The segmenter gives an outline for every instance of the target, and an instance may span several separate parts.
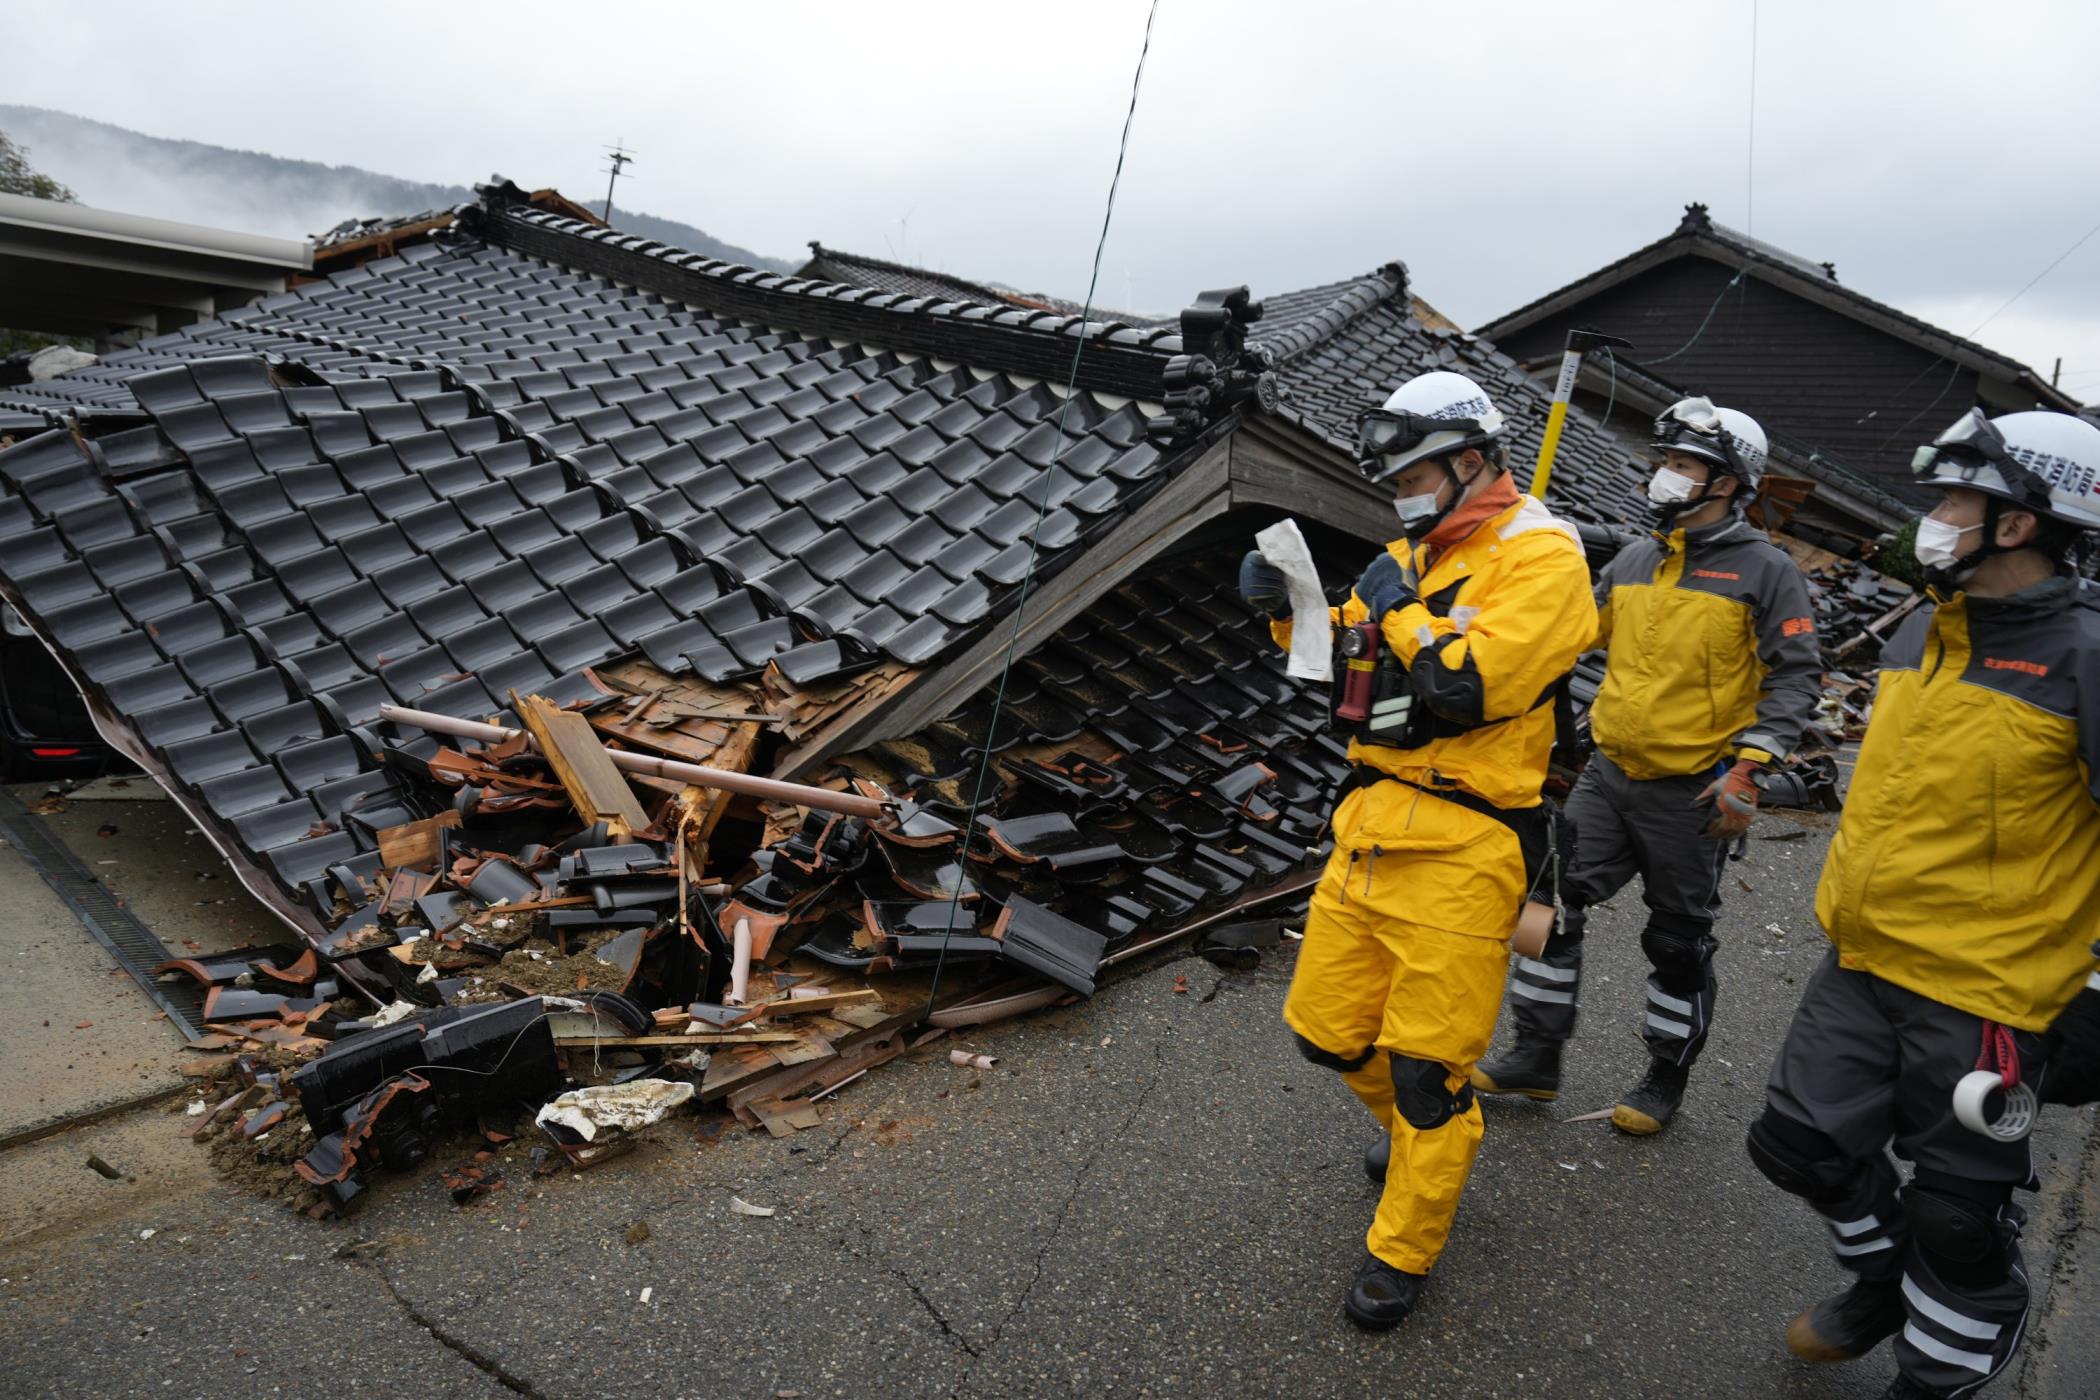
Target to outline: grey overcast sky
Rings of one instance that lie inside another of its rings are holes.
[[[1260,294],[1346,277],[1397,257],[1410,263],[1419,292],[1461,323],[1478,324],[1665,234],[1689,200],[1708,202],[1717,219],[1837,268],[1846,284],[1966,334],[2099,220],[2100,4],[2033,1],[1757,0],[1347,4],[1334,0],[1162,0],[1097,300],[1170,313],[1202,287],[1247,282]],[[622,138],[641,155],[623,200],[773,256],[796,256],[808,240],[1075,297],[1083,294],[1145,16],[1144,0],[1059,0],[1055,3],[431,3],[44,3],[11,0],[0,99],[54,108],[158,134],[456,184],[502,174],[595,200],[603,191],[601,144]],[[1977,335],[2047,374],[2060,354],[2066,389],[2100,400],[2100,236],[2095,236]]]

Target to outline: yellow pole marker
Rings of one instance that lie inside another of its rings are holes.
[[[1590,330],[1572,330],[1568,333],[1530,493],[1543,503],[1550,483],[1552,469],[1584,353],[1594,348],[1629,347],[1631,343],[1621,338]]]

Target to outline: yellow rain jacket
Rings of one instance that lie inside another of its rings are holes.
[[[1787,756],[1814,715],[1820,692],[1821,661],[1806,582],[1792,558],[1749,524],[1733,517],[1689,532],[1681,530],[1631,543],[1601,571],[1595,588],[1600,620],[1596,644],[1609,648],[1606,676],[1590,714],[1597,747],[1633,779],[1646,780],[1704,773],[1728,757],[1745,756],[1762,762]]]
[[[1472,727],[1408,750],[1351,740],[1349,759],[1426,787],[1452,783],[1501,808],[1537,807],[1554,737],[1552,691],[1596,633],[1586,557],[1574,532],[1531,496],[1520,496],[1439,555],[1403,539],[1388,544],[1388,551],[1418,579],[1419,602],[1388,614],[1381,625],[1386,645],[1410,668],[1425,700],[1439,717]],[[1329,611],[1335,626],[1351,626],[1368,616],[1367,603],[1353,594],[1344,606]],[[1277,642],[1289,648],[1291,623],[1271,623]],[[1426,650],[1436,664],[1416,665]]]
[[[2100,924],[2100,612],[2063,578],[2002,598],[1956,597],[1908,619],[1886,645],[1870,724],[1817,893],[1817,915],[1846,967],[1865,971],[1957,1009],[2022,1030],[2044,1031],[2095,969],[2091,946]]]

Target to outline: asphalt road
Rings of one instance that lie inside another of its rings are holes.
[[[851,1085],[827,1104],[825,1125],[783,1141],[735,1130],[711,1142],[688,1119],[659,1129],[642,1151],[587,1174],[534,1181],[516,1153],[505,1189],[455,1210],[428,1169],[382,1180],[350,1221],[315,1225],[242,1196],[167,1146],[182,1120],[166,1115],[92,1129],[103,1156],[148,1161],[139,1183],[101,1183],[95,1206],[46,1219],[18,1202],[42,1174],[78,1172],[83,1146],[58,1137],[0,1158],[0,1221],[20,1221],[0,1265],[0,1395],[310,1395],[326,1390],[446,1396],[1363,1396],[1857,1397],[1877,1395],[1892,1369],[1885,1351],[1849,1368],[1809,1369],[1786,1357],[1780,1335],[1797,1307],[1842,1283],[1811,1216],[1756,1175],[1740,1150],[1770,1056],[1822,944],[1809,905],[1826,835],[1769,816],[1729,889],[1717,1030],[1683,1116],[1664,1138],[1637,1141],[1567,1116],[1608,1105],[1640,1068],[1638,896],[1594,917],[1587,1005],[1561,1103],[1489,1103],[1488,1135],[1449,1249],[1417,1315],[1399,1333],[1369,1338],[1345,1324],[1338,1305],[1375,1198],[1357,1163],[1369,1120],[1332,1076],[1299,1060],[1277,1020],[1289,959],[1228,977],[1192,957],[1155,964],[1080,1005],[966,1039],[1001,1062],[982,1074],[949,1065],[942,1040]],[[1989,1393],[2038,1397],[2100,1394],[2100,1358],[2077,1337],[2093,1316],[2087,1235],[2070,1233],[2091,1200],[2091,1116],[2051,1109],[2036,1140],[2045,1178],[2027,1248],[2039,1296],[2027,1359]],[[731,1195],[778,1210],[770,1219],[732,1214]]]

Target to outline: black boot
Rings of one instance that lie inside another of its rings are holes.
[[[1404,1272],[1373,1256],[1366,1256],[1345,1298],[1345,1311],[1350,1321],[1360,1328],[1372,1331],[1390,1330],[1404,1320],[1414,1308],[1426,1276]]]
[[[1688,1068],[1651,1057],[1647,1071],[1642,1079],[1614,1108],[1611,1121],[1616,1128],[1633,1135],[1652,1135],[1660,1132],[1668,1125],[1681,1103],[1688,1078]]]
[[[1894,1377],[1889,1386],[1882,1394],[1881,1400],[1946,1400],[1947,1393],[1926,1387],[1900,1373]]]
[[[1391,1150],[1391,1134],[1381,1133],[1365,1149],[1363,1163],[1366,1174],[1373,1184],[1383,1186],[1388,1168]]]
[[[1788,1349],[1799,1359],[1820,1364],[1847,1362],[1865,1355],[1904,1326],[1905,1310],[1899,1278],[1877,1279],[1857,1278],[1847,1290],[1825,1299],[1792,1319],[1787,1332]]]
[[[1563,1042],[1525,1034],[1520,1030],[1515,1044],[1503,1054],[1475,1064],[1470,1076],[1473,1088],[1481,1093],[1519,1095],[1536,1100],[1549,1101],[1557,1098],[1560,1081]]]

